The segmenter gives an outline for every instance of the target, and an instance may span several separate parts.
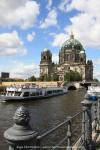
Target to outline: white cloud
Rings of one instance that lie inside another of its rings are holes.
[[[53,0],[47,0],[47,4],[46,8],[49,10],[50,10],[53,2],[51,1]]]
[[[76,36],[83,44],[84,45],[88,47],[92,47],[99,48],[100,46],[100,16],[99,9],[100,11],[100,1],[96,0],[88,0],[90,1],[84,0],[73,0],[70,4],[66,5],[68,6],[67,12],[70,11],[74,10],[75,8],[78,12],[78,14],[73,16],[73,17],[70,18],[71,25],[67,25],[65,31],[68,32],[72,30],[73,29]]]
[[[97,69],[99,68],[95,66],[93,76],[93,78],[96,78],[100,80],[100,69]]]
[[[16,67],[15,66],[12,70],[11,68],[11,74],[12,78],[14,75],[16,77],[27,78],[33,75],[38,76],[39,76],[39,65],[34,63],[30,64],[25,64],[21,62],[16,62],[14,63]]]
[[[4,27],[5,26],[9,26],[7,27],[14,26],[18,26],[22,28],[23,29],[25,29],[31,27],[35,24],[37,17],[39,14],[39,6],[36,1],[26,0],[16,0],[18,1],[10,0],[0,0],[0,26]]]
[[[26,50],[22,41],[19,36],[17,31],[14,31],[10,33],[1,33],[0,36],[0,55],[2,56],[15,55],[19,54],[17,55],[22,55],[26,54],[27,50]]]
[[[100,72],[99,71],[95,71],[94,74],[94,78],[97,78],[100,82]]]
[[[61,0],[61,2],[58,7],[61,11],[66,12],[67,12],[69,2],[71,1],[69,0]]]
[[[64,42],[65,42],[67,38],[67,34],[63,33],[60,33],[53,36],[53,39],[54,37],[52,44],[52,46],[57,47],[61,47]]]
[[[30,33],[32,34],[27,34],[27,38],[26,36],[27,40],[28,41],[30,42],[34,40],[33,39],[35,38],[36,33],[34,32]]]
[[[94,78],[96,78],[100,80],[100,58],[97,58],[92,60],[93,62],[94,69],[93,70],[94,73],[93,74]]]
[[[54,63],[58,63],[59,62],[59,58],[58,54],[54,53],[52,55],[52,60]]]
[[[56,26],[57,24],[57,11],[54,9],[50,11],[49,12],[47,16],[44,21],[44,22],[41,23],[40,28],[47,28],[51,26]]]
[[[94,65],[100,65],[100,58],[96,59],[94,59],[93,62]]]
[[[37,77],[39,76],[39,65],[34,63],[27,64],[19,61],[12,61],[11,64],[10,62],[8,66],[7,64],[4,68],[3,64],[1,67],[0,65],[0,71],[3,72],[4,72],[5,69],[7,72],[10,72],[10,77],[15,78],[21,78],[25,79],[33,75]]]

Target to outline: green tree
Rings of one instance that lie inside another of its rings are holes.
[[[39,81],[44,81],[44,76],[40,76],[39,79]]]
[[[39,80],[42,81],[51,81],[51,75],[50,75],[44,74],[46,75],[40,76]]]
[[[36,77],[34,75],[30,77],[29,76],[28,81],[36,81]]]
[[[81,75],[76,71],[69,70],[71,71],[69,72],[67,72],[64,77],[64,80],[67,81],[81,81],[82,79]]]
[[[94,82],[98,82],[100,81],[96,78],[94,78],[93,80]]]
[[[51,81],[51,75],[47,75],[45,79],[45,81]]]
[[[58,77],[57,73],[54,73],[52,76],[52,81],[59,81],[59,75]]]
[[[70,72],[67,72],[64,76],[64,81],[70,81]]]
[[[11,78],[0,78],[0,82],[23,82],[25,80],[23,79]]]
[[[58,77],[57,73],[55,73],[51,75],[44,74],[46,75],[40,77],[39,80],[42,81],[59,81],[59,75]]]

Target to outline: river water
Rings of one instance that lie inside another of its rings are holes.
[[[13,117],[16,110],[19,106],[23,105],[28,108],[29,111],[31,116],[31,120],[30,123],[34,129],[36,131],[40,134],[41,134],[50,129],[51,129],[66,119],[67,116],[72,115],[81,110],[82,109],[81,104],[80,102],[84,99],[85,91],[86,90],[80,89],[79,90],[71,91],[70,92],[64,95],[46,99],[42,100],[31,101],[25,102],[12,102],[0,103],[0,150],[7,150],[8,148],[3,136],[4,131],[13,125],[13,121],[12,117]]]

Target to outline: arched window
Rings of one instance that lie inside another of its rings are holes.
[[[70,54],[68,54],[68,61],[70,61]]]
[[[80,61],[83,62],[84,59],[81,57]]]
[[[46,60],[46,56],[43,56],[43,60]]]

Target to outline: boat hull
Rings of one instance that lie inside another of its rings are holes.
[[[16,96],[11,96],[1,95],[0,97],[0,101],[4,102],[8,102],[13,101],[13,102],[20,101],[24,101],[33,100],[44,99],[53,97],[61,95],[67,94],[67,92],[61,92],[63,93],[58,93],[42,96],[44,95],[38,96],[32,96],[24,97],[18,96],[14,97]]]

